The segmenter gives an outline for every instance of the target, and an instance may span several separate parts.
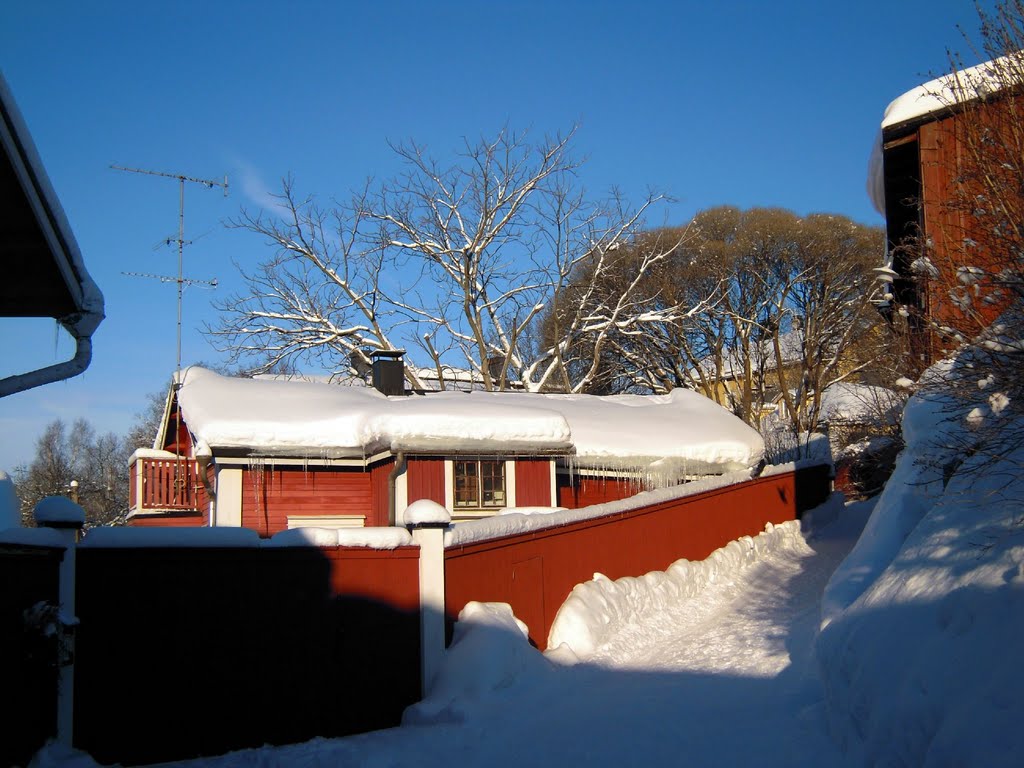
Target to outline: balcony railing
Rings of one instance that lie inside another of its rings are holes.
[[[161,451],[138,451],[135,455],[130,466],[131,487],[130,492],[130,508],[135,513],[164,511],[183,512],[198,512],[204,510],[208,502],[208,497],[200,478],[197,463],[194,459],[180,457]]]

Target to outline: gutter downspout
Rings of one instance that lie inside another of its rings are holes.
[[[211,500],[216,501],[216,493],[208,476],[208,471],[212,457],[208,455],[198,455],[196,458],[199,477],[200,481]]]
[[[404,451],[399,450],[395,455],[395,464],[388,476],[388,526],[395,526],[397,517],[395,508],[396,504],[396,483],[397,477],[405,471],[407,466],[406,457]]]
[[[76,349],[74,357],[67,361],[26,373],[11,376],[0,379],[0,398],[9,395],[50,383],[67,379],[78,375],[85,371],[90,363],[92,355],[92,347],[91,336],[78,336],[76,340]]]

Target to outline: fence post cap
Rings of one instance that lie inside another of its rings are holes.
[[[432,528],[447,527],[451,522],[451,516],[448,510],[438,503],[428,499],[420,499],[407,506],[403,514],[403,521],[407,528]]]
[[[85,522],[85,510],[78,504],[65,496],[49,496],[39,501],[34,508],[33,513],[37,525],[41,527],[82,529]]]

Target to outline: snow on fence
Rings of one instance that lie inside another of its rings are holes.
[[[757,479],[664,489],[619,502],[552,514],[513,515],[443,533],[443,522],[414,514],[413,534],[400,529],[287,531],[268,541],[245,529],[95,529],[77,547],[74,744],[103,763],[137,764],[215,754],[245,747],[344,735],[398,724],[403,710],[419,698],[422,680],[443,650],[443,629],[469,601],[509,603],[537,646],[544,649],[555,613],[574,587],[599,572],[612,579],[664,569],[680,558],[699,560],[730,541],[798,517],[826,499],[830,491],[830,466],[776,467]],[[22,614],[0,602],[0,645],[24,628]],[[39,746],[39,735],[26,732],[14,760]],[[28,561],[6,558],[0,543],[0,568],[25,569]],[[6,583],[20,585],[23,580],[13,573]],[[15,600],[19,606],[32,597],[26,592]]]
[[[767,523],[781,524],[824,502],[831,490],[831,466],[813,465],[776,470],[756,479],[727,485],[687,486],[650,492],[628,500],[553,515],[556,525],[549,525],[541,515],[518,521],[500,519],[490,523],[500,535],[480,540],[471,533],[452,535],[445,555],[446,615],[454,618],[469,601],[510,603],[517,618],[528,624],[531,643],[544,650],[556,612],[575,586],[599,572],[612,579],[665,569],[677,559],[701,560],[732,540],[761,533]]]

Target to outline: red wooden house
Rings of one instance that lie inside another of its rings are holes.
[[[1020,134],[1022,54],[1018,53],[938,78],[904,94],[889,104],[881,125],[880,142],[873,157],[869,189],[876,207],[886,218],[891,287],[886,309],[901,309],[910,320],[912,349],[923,364],[928,364],[938,353],[972,336],[993,321],[1009,302],[998,286],[1003,254],[998,233],[1002,222],[1017,220],[1024,197],[1017,188],[1014,211],[1004,211],[1005,200],[994,203],[992,184],[1007,190],[1018,186],[1024,148]]]
[[[623,498],[644,489],[758,465],[764,452],[760,436],[724,409],[696,393],[679,390],[664,396],[547,395],[522,393],[452,392],[388,396],[374,388],[293,381],[229,378],[195,367],[181,372],[170,393],[163,423],[153,449],[137,451],[131,462],[131,525],[244,526],[267,536],[288,528],[401,525],[401,513],[412,500],[431,499],[448,508],[455,520],[470,520],[530,507],[576,507]]]

